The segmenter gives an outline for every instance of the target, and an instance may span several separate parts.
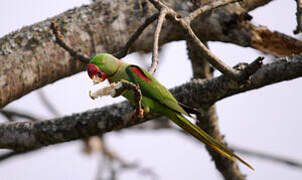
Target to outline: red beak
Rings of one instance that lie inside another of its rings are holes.
[[[93,79],[95,75],[96,76],[99,72],[100,74],[100,69],[98,68],[99,67],[93,64],[88,64],[87,71],[90,78]]]

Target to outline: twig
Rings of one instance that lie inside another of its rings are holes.
[[[60,116],[60,114],[58,110],[50,103],[45,94],[43,90],[39,90],[38,93],[38,94],[41,100],[45,106],[52,114],[56,116]]]
[[[158,18],[159,14],[160,13],[156,13],[146,19],[142,25],[135,31],[129,39],[126,44],[122,49],[122,50],[118,52],[113,54],[116,57],[120,59],[121,58],[125,57],[128,53],[129,50],[131,46],[138,38],[147,27]],[[56,42],[63,48],[70,53],[70,55],[78,59],[82,62],[87,63],[89,62],[91,58],[88,57],[88,56],[80,54],[71,47],[64,42],[63,37],[59,30],[59,29],[54,21],[52,21],[51,24],[51,28],[56,38]]]
[[[6,117],[11,121],[13,121],[13,117],[18,117],[27,119],[33,121],[38,121],[39,119],[35,117],[32,115],[31,115],[21,112],[9,110],[0,110],[0,113]]]
[[[297,24],[296,30],[292,31],[295,33],[293,34],[297,34],[301,32],[302,32],[302,0],[295,0],[297,4],[297,10],[296,14]]]
[[[222,3],[214,3],[209,5],[208,4],[206,8],[200,8],[196,10],[187,16],[183,17],[172,9],[168,7],[163,3],[159,0],[149,0],[159,11],[166,10],[167,17],[168,17],[182,27],[182,28],[187,34],[189,39],[196,44],[199,48],[200,52],[204,53],[204,55],[209,63],[213,65],[214,67],[227,76],[231,77],[233,79],[238,81],[242,81],[246,79],[245,74],[232,68],[226,64],[213,54],[200,40],[196,35],[192,29],[190,25],[191,21],[199,15],[207,10],[211,10],[211,9],[219,7],[223,5],[226,5],[233,2],[237,2],[239,1],[229,0],[224,0],[220,2]]]
[[[240,74],[242,80],[246,80],[247,79],[259,69],[262,67],[263,63],[264,57],[260,57],[256,58],[253,62],[249,64],[241,70],[240,69]]]
[[[211,3],[204,5],[194,11],[187,16],[186,19],[189,23],[190,22],[200,15],[206,12],[222,6],[223,6],[233,3],[243,1],[241,0],[222,0],[218,1],[215,1]]]
[[[149,25],[157,19],[159,15],[159,13],[156,13],[146,19],[142,25],[137,29],[135,33],[133,33],[131,37],[129,39],[126,44],[122,49],[122,50],[114,54],[113,55],[118,58],[122,58],[126,56],[128,52],[128,51],[131,46],[135,41]]]
[[[160,34],[165,17],[167,13],[166,9],[162,9],[160,12],[160,13],[157,24],[154,35],[153,45],[152,60],[151,69],[150,67],[149,73],[152,75],[155,71],[158,64],[158,43]]]
[[[300,161],[295,160],[291,158],[286,157],[277,155],[272,155],[271,153],[263,152],[262,152],[255,150],[246,149],[241,147],[235,146],[231,146],[231,147],[233,150],[242,154],[246,154],[247,155],[256,157],[261,159],[261,160],[265,159],[266,160],[275,161],[275,162],[283,164],[297,168],[302,169],[302,162]]]
[[[109,169],[111,177],[109,179],[113,178],[117,175],[126,170],[135,170],[139,173],[148,175],[151,177],[155,177],[157,176],[155,172],[151,169],[149,168],[145,168],[141,167],[138,163],[125,161],[120,155],[108,148],[107,144],[106,143],[105,137],[101,135],[102,136],[95,136],[91,137],[88,141],[85,141],[85,149],[90,151],[94,150],[102,153],[102,154],[105,159],[103,159],[100,163],[99,161],[99,166],[97,170],[97,179],[101,179],[105,178],[101,175],[106,174],[106,180],[108,177],[108,173],[103,173],[108,169]],[[97,144],[97,147],[90,147],[94,145],[91,144]],[[115,163],[117,162],[118,166],[117,168]],[[92,139],[95,143],[91,143]]]
[[[142,108],[141,102],[142,98],[142,94],[139,86],[131,82],[125,80],[121,80],[122,84],[123,82],[123,87],[125,87],[127,89],[132,89],[134,92],[135,100],[136,104],[135,105],[135,112],[137,117],[142,118],[143,118],[143,112],[144,112]]]
[[[89,62],[91,58],[86,55],[82,54],[79,53],[72,48],[64,42],[63,37],[59,29],[59,28],[53,20],[51,23],[51,28],[56,38],[56,42],[63,48],[73,57],[77,59],[86,64],[89,63]]]

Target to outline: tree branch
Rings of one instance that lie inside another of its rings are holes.
[[[197,18],[199,16],[207,11],[209,11],[217,8],[223,6],[236,2],[243,1],[241,0],[217,0],[219,1],[215,1],[211,3],[204,5],[203,5],[197,9],[195,10],[186,17],[188,23],[189,22],[190,22]]]
[[[46,96],[46,95],[42,89],[38,91],[38,94],[40,99],[48,111],[52,113],[54,116],[59,117],[61,114],[60,113],[55,107],[48,99]]]
[[[196,35],[190,25],[193,20],[199,15],[207,10],[209,11],[210,10],[233,2],[235,1],[231,0],[222,1],[219,3],[215,3],[217,2],[212,3],[202,10],[202,8],[200,8],[194,11],[187,16],[183,17],[178,13],[172,9],[167,6],[159,0],[148,0],[160,11],[166,10],[165,11],[165,12],[170,19],[171,20],[180,26],[185,32],[185,33],[188,37],[188,39],[194,43],[204,55],[206,60],[213,66],[217,69],[222,73],[236,80],[241,81],[246,79],[243,78],[246,78],[241,72],[230,67],[213,54],[202,42]]]
[[[282,156],[278,155],[273,155],[270,153],[258,151],[247,149],[236,146],[232,146],[232,149],[236,152],[243,154],[245,154],[249,156],[253,156],[259,158],[261,158],[262,161],[263,159],[272,161],[290,166],[297,168],[302,169],[302,162],[300,161],[295,160],[295,159]]]
[[[200,109],[203,113],[196,114],[196,118],[200,121],[196,123],[200,128],[204,130],[210,135],[226,145],[227,147],[226,141],[221,133],[219,129],[218,120],[216,109],[215,105],[209,105],[209,108]],[[193,78],[197,78],[208,79],[213,78],[213,71],[210,70],[210,66],[205,59],[204,55],[200,52],[194,43],[187,41],[187,47],[188,55],[191,61],[193,73]],[[225,179],[243,180],[245,177],[240,171],[237,163],[226,158],[219,153],[218,153],[211,148],[206,146],[208,152],[214,161],[216,168],[221,174]]]
[[[18,31],[8,34],[0,39],[0,108],[30,92],[47,84],[54,82],[59,79],[69,76],[85,69],[85,65],[77,61],[73,61],[71,56],[55,42],[55,38],[50,27],[50,21],[55,20],[61,31],[66,42],[75,49],[81,49],[81,53],[91,56],[93,51],[112,53],[120,51],[125,43],[137,29],[146,19],[157,12],[150,3],[145,3],[144,6],[135,6],[137,0],[122,1],[105,0],[89,5],[69,10],[57,16],[30,26],[25,27]],[[263,31],[263,28],[256,27],[248,22],[240,20],[240,15],[247,12],[237,3],[233,3],[231,8],[227,8],[221,7],[210,13],[198,17],[191,24],[192,28],[201,41],[215,41],[230,42],[242,46],[247,47],[251,46],[263,52],[280,55],[287,55],[302,52],[302,45],[301,41],[278,35],[268,30]],[[171,41],[182,40],[186,38],[182,30],[178,25],[171,23],[166,23],[162,29],[159,39],[159,46]],[[153,45],[153,40],[152,35],[154,31],[154,27],[148,27],[132,45],[131,52],[138,51],[151,52]],[[190,12],[190,5],[184,1],[169,0],[169,6],[178,12],[183,11]],[[93,37],[87,30],[87,26],[94,30]],[[270,39],[276,39],[278,43],[268,43]],[[14,73],[6,73],[11,71],[11,66],[15,69]],[[266,40],[265,37],[271,37]],[[266,36],[272,34],[273,36]]]
[[[134,42],[134,41],[138,39],[139,37],[147,27],[157,19],[159,15],[159,13],[156,13],[146,19],[142,25],[140,25],[138,29],[133,34],[129,39],[126,44],[122,49],[122,50],[114,54],[114,56],[118,58],[122,58],[126,56],[127,55],[129,50],[131,46]]]
[[[129,127],[146,121],[158,117],[158,115],[150,114],[141,119],[129,119],[129,115],[132,109],[128,102],[121,103],[85,112],[41,122],[27,122],[5,123],[0,124],[0,148],[4,148],[18,150],[24,150],[33,149],[49,145],[105,133],[110,131]],[[265,65],[250,77],[249,83],[244,84],[240,84],[227,78],[226,76],[222,76],[208,80],[194,80],[179,87],[174,88],[172,92],[180,102],[191,105],[195,107],[208,107],[219,100],[236,94],[261,87],[278,82],[293,79],[302,76],[302,57],[298,55],[278,59],[273,63]]]
[[[13,121],[13,119],[11,118],[16,117],[23,118],[33,121],[37,121],[40,119],[36,117],[35,116],[28,113],[21,112],[17,111],[9,110],[4,110],[0,109],[0,113],[6,117],[9,119],[7,120]]]
[[[154,34],[153,48],[152,55],[152,62],[151,67],[149,71],[150,74],[152,75],[155,71],[158,64],[158,44],[160,34],[164,20],[166,16],[167,12],[164,8],[163,10],[160,11],[160,13],[157,24]]]

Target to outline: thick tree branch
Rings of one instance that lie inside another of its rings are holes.
[[[123,49],[126,42],[143,22],[158,11],[153,6],[145,1],[140,5],[138,1],[134,0],[125,1],[119,0],[104,0],[100,2],[67,11],[57,16],[30,26],[25,27],[20,30],[7,35],[0,39],[0,106],[1,108],[10,102],[17,99],[30,92],[47,84],[76,73],[85,69],[84,64],[73,60],[69,53],[55,43],[55,38],[50,27],[51,20],[55,20],[61,31],[67,44],[76,49],[80,49],[82,53],[92,57],[92,52],[105,52],[112,53],[117,52]],[[264,52],[276,55],[286,55],[302,52],[302,46],[300,41],[283,36],[281,37],[268,30],[262,31],[247,22],[240,20],[240,15],[247,12],[237,3],[235,3],[200,16],[191,23],[193,29],[197,36],[203,41],[216,41],[229,42],[247,47],[251,46]],[[176,25],[172,23],[166,23],[163,26],[159,40],[159,46],[172,41],[185,39],[183,31]],[[154,31],[154,27],[148,27],[144,32],[132,45],[130,51],[140,51],[151,52],[153,45],[153,40],[152,35]],[[185,1],[166,0],[165,2],[176,11],[190,12],[190,4]],[[264,39],[271,36],[261,36],[261,32],[268,32],[263,34],[273,34],[272,39],[276,39],[273,44],[268,43],[269,38]],[[99,33],[87,32],[87,27]],[[10,73],[13,66],[14,73]]]
[[[202,41],[218,41],[231,43],[236,44],[240,46],[247,47],[251,47],[265,53],[271,54],[278,57],[283,56],[289,56],[289,55],[302,53],[302,41],[289,36],[285,34],[281,33],[277,31],[273,31],[264,26],[257,26],[253,24],[249,21],[251,17],[241,8],[236,4],[232,4],[232,6],[230,5],[225,8],[216,9],[214,13],[207,14],[203,16],[199,16],[196,20],[191,23],[192,27],[198,38]]]
[[[33,149],[49,145],[73,140],[90,136],[102,134],[111,131],[135,125],[157,117],[159,115],[150,114],[141,119],[129,119],[129,115],[132,109],[128,102],[124,102],[117,104],[85,112],[41,122],[30,122],[2,123],[0,126],[0,148],[5,148],[19,150],[24,150]],[[207,107],[219,100],[236,94],[261,87],[278,82],[293,79],[302,76],[302,57],[299,55],[289,57],[281,58],[270,64],[265,65],[250,77],[249,83],[243,85],[229,79],[225,76],[222,76],[208,80],[194,80],[179,87],[174,88],[172,92],[177,98],[181,102],[185,104],[189,104],[195,107]]]

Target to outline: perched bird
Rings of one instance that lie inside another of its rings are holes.
[[[235,161],[235,157],[237,159],[250,168],[254,168],[217,140],[195,125],[183,116],[184,115],[190,116],[186,107],[179,103],[171,93],[151,75],[145,70],[139,66],[122,62],[120,60],[109,54],[99,54],[89,61],[87,72],[90,78],[92,79],[94,83],[98,83],[108,79],[110,83],[115,83],[124,80],[134,83],[140,88],[142,95],[141,102],[144,112],[148,112],[160,114],[170,119],[187,132],[202,142],[209,146],[229,159]],[[127,90],[121,94],[135,105],[134,90]]]

